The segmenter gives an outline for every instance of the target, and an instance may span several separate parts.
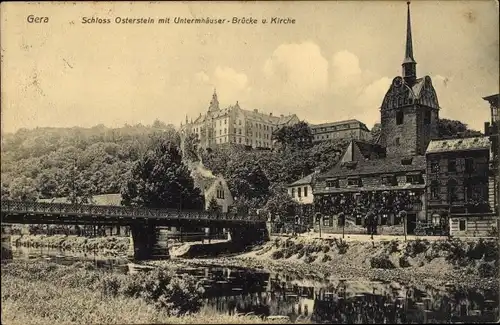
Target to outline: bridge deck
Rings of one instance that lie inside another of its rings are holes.
[[[159,225],[172,225],[189,222],[195,224],[208,224],[213,225],[230,224],[237,225],[264,223],[266,219],[260,216],[244,215],[240,215],[232,213],[211,213],[203,211],[196,211],[184,210],[180,211],[173,209],[154,209],[135,207],[103,206],[99,205],[82,205],[62,203],[52,203],[30,202],[3,200],[1,203],[1,211],[2,223],[26,223],[49,224],[59,223],[76,224],[130,224],[138,222],[153,222]]]

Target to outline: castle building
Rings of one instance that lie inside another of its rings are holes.
[[[425,206],[426,192],[425,188],[426,168],[425,152],[430,141],[438,136],[439,103],[430,76],[418,78],[413,51],[410,12],[410,5],[408,1],[405,56],[402,65],[402,75],[394,78],[380,106],[381,126],[381,135],[375,144],[353,139],[336,166],[329,171],[318,175],[315,179],[314,190],[315,209],[323,215],[323,226],[335,229],[339,213],[343,212],[347,219],[358,225],[365,224],[368,211],[374,213],[380,226],[402,226],[401,211],[407,212],[406,225],[408,233],[412,233],[418,220],[422,221],[426,220]]]
[[[272,149],[274,145],[272,138],[272,133],[283,126],[297,124],[299,120],[296,114],[275,116],[271,113],[267,114],[254,109],[253,111],[242,109],[238,102],[237,103],[221,110],[216,91],[214,90],[207,113],[199,115],[194,121],[188,122],[188,118],[186,115],[186,123],[181,126],[181,133],[183,137],[193,134],[199,139],[199,148],[213,148],[220,145],[231,144],[235,144],[242,145],[254,148],[263,148]]]
[[[313,142],[317,142],[334,139],[354,139],[368,141],[371,139],[370,131],[365,124],[355,119],[354,119],[329,123],[315,124],[317,125],[309,124],[313,135]]]

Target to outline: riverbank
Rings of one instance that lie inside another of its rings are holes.
[[[400,240],[367,242],[363,241],[343,241],[339,239],[314,239],[297,237],[285,239],[280,238],[255,248],[251,251],[234,257],[222,257],[210,259],[190,259],[183,262],[196,266],[214,265],[255,268],[288,275],[300,279],[337,281],[341,278],[356,280],[362,279],[401,283],[417,287],[429,286],[442,289],[451,284],[457,288],[498,289],[498,261],[499,245],[495,240],[433,240],[419,239],[405,242]],[[155,261],[150,264],[161,266],[166,264],[160,261]]]
[[[54,235],[50,236],[46,235],[11,235],[11,243],[13,246],[30,247],[38,248],[39,247],[45,247],[70,251],[79,252],[93,252],[98,251],[100,255],[122,255],[127,253],[130,243],[130,237],[124,237],[115,236],[97,237],[93,238],[78,236]]]
[[[338,237],[321,239],[300,236],[295,238],[276,238],[260,246],[255,247],[249,252],[237,254],[231,257],[224,255],[207,259],[196,258],[196,243],[185,243],[171,248],[171,256],[183,258],[174,260],[182,264],[201,265],[215,265],[256,268],[278,273],[288,273],[295,277],[306,277],[312,279],[362,279],[400,282],[410,285],[429,285],[435,287],[444,287],[448,282],[462,287],[498,288],[498,269],[499,249],[498,242],[493,239],[445,239],[441,238],[404,240],[400,238],[390,240],[390,237],[372,241],[353,236],[344,241]],[[58,235],[54,236],[12,236],[13,245],[37,247],[44,246],[79,251],[97,251],[101,254],[122,255],[126,253],[130,242],[128,237],[108,237],[90,238]],[[173,262],[152,261],[147,263],[162,267]]]
[[[266,319],[252,315],[231,315],[220,314],[208,308],[203,308],[201,296],[203,288],[198,285],[195,279],[189,277],[176,278],[169,270],[160,270],[132,275],[120,274],[100,271],[87,263],[76,263],[70,266],[66,266],[36,261],[15,261],[2,264],[1,292],[2,310],[1,320],[3,324],[136,324],[158,323],[169,324],[209,324],[286,323],[286,319]]]

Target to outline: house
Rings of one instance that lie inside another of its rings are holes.
[[[340,121],[327,123],[317,124],[316,125],[312,124],[309,125],[311,129],[313,137],[313,142],[317,142],[334,139],[352,139],[369,141],[371,139],[371,135],[370,131],[365,124],[355,119]]]
[[[495,205],[494,174],[490,168],[490,152],[491,144],[488,137],[477,137],[437,140],[431,141],[426,152],[427,168],[427,219],[431,220],[434,224],[438,224],[443,216],[448,216],[449,220],[450,234],[460,236],[487,236],[496,224],[494,209]]]
[[[188,163],[188,167],[191,171],[191,175],[194,181],[194,186],[200,190],[204,198],[205,204],[205,209],[208,209],[211,200],[215,199],[220,208],[220,211],[224,213],[228,212],[230,207],[233,203],[233,198],[226,181],[221,175],[213,175],[211,171],[205,168],[201,162],[197,162],[195,163]]]

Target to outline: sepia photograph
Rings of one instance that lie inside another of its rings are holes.
[[[0,3],[1,91],[1,323],[6,325],[95,324],[394,324],[498,323],[500,319],[500,239],[499,0],[421,0],[365,1],[325,1],[4,2]]]

